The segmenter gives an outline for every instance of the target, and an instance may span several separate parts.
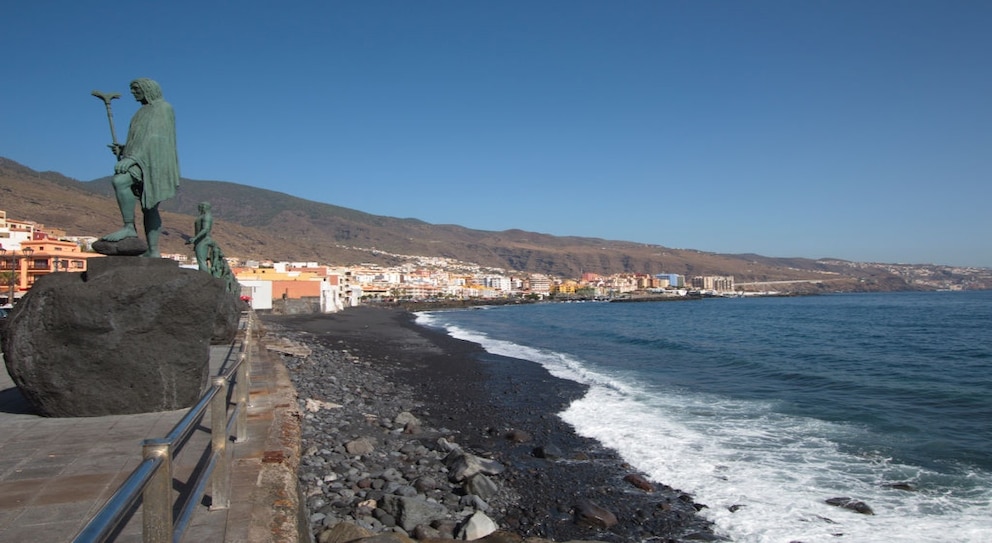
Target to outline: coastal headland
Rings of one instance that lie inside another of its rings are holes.
[[[303,418],[299,475],[311,531],[318,541],[334,541],[338,534],[357,529],[361,534],[401,533],[422,541],[463,536],[491,521],[499,541],[655,541],[717,540],[710,525],[695,513],[704,507],[685,492],[645,478],[610,450],[577,434],[555,414],[585,392],[585,386],[553,377],[536,363],[490,355],[477,345],[416,324],[414,314],[401,308],[356,307],[337,313],[263,317],[268,336],[289,340],[282,356],[297,391]],[[465,463],[481,466],[476,474],[464,470]]]

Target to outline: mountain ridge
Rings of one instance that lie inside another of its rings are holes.
[[[280,192],[224,181],[204,181],[183,178],[176,197],[161,204],[163,223],[162,252],[192,254],[182,237],[191,234],[199,202],[210,201],[215,221],[212,234],[228,256],[257,260],[315,261],[337,265],[375,264],[392,265],[403,261],[403,255],[442,257],[505,270],[578,278],[586,271],[600,274],[627,273],[699,275],[733,275],[738,282],[802,281],[828,281],[815,287],[811,282],[807,289],[852,290],[910,290],[918,288],[883,267],[867,267],[839,259],[780,258],[749,254],[729,255],[618,240],[544,234],[516,229],[497,231],[475,230],[456,225],[439,225],[412,218],[393,218],[308,200]],[[9,218],[29,220],[64,229],[72,235],[101,235],[116,228],[120,219],[108,177],[83,182],[52,171],[38,171],[0,156],[0,209],[6,210]]]

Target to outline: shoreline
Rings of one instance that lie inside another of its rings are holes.
[[[305,493],[312,532],[317,535],[342,522],[358,524],[372,533],[395,531],[401,523],[409,536],[425,541],[432,537],[454,536],[466,517],[481,511],[508,535],[558,541],[719,540],[709,523],[695,513],[704,506],[694,502],[689,494],[646,479],[599,442],[579,436],[557,416],[571,401],[585,394],[586,386],[553,377],[537,363],[487,354],[480,345],[450,337],[444,332],[416,324],[413,312],[395,308],[359,307],[332,314],[280,316],[264,315],[262,320],[273,334],[309,346],[311,357],[284,355],[304,416],[300,477]],[[399,522],[384,504],[393,502],[386,488],[446,506],[449,520],[430,527]],[[496,491],[477,490],[465,481],[452,481],[452,468],[443,463],[453,447],[499,466],[502,470],[488,476]],[[346,446],[364,438],[372,448],[357,456]],[[400,482],[376,479],[390,470],[401,472]],[[337,471],[358,476],[353,482]],[[432,478],[433,485],[416,483]]]

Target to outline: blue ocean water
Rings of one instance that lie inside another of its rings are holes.
[[[417,322],[481,344],[487,351],[516,359],[505,363],[540,363],[556,376],[590,385],[589,392],[559,415],[579,432],[615,449],[630,463],[654,479],[692,493],[721,533],[741,542],[831,541],[872,542],[913,541],[992,542],[992,292],[930,292],[914,293],[843,294],[788,298],[749,298],[647,303],[555,303],[422,313]],[[825,504],[826,498],[849,497],[868,503],[876,515],[863,515]]]

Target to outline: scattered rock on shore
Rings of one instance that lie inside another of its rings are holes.
[[[624,481],[628,482],[633,486],[647,492],[654,492],[654,485],[643,476],[639,474],[629,474],[624,477]]]
[[[838,497],[825,500],[826,503],[831,505],[850,510],[863,514],[870,515],[874,515],[872,508],[862,501],[847,497]]]
[[[652,495],[622,482],[621,462],[617,461],[615,479],[604,486],[602,462],[570,447],[568,454],[550,443],[548,429],[508,423],[501,431],[484,416],[472,415],[471,409],[436,414],[447,402],[422,403],[415,394],[431,394],[390,374],[390,365],[412,365],[390,351],[370,359],[350,342],[280,327],[278,321],[267,323],[274,335],[287,335],[293,344],[306,345],[306,349],[279,349],[296,388],[303,416],[300,479],[309,515],[310,527],[318,543],[405,541],[429,542],[465,538],[492,543],[574,541],[624,542],[645,540],[676,541],[709,530],[707,523],[695,517],[694,503],[679,498],[680,492],[663,485]],[[539,454],[525,444],[538,434],[546,441]],[[472,421],[486,423],[481,432],[474,434]],[[471,423],[460,429],[444,428],[445,424]],[[491,443],[493,447],[480,449],[480,443]],[[546,510],[547,503],[558,504]]]

